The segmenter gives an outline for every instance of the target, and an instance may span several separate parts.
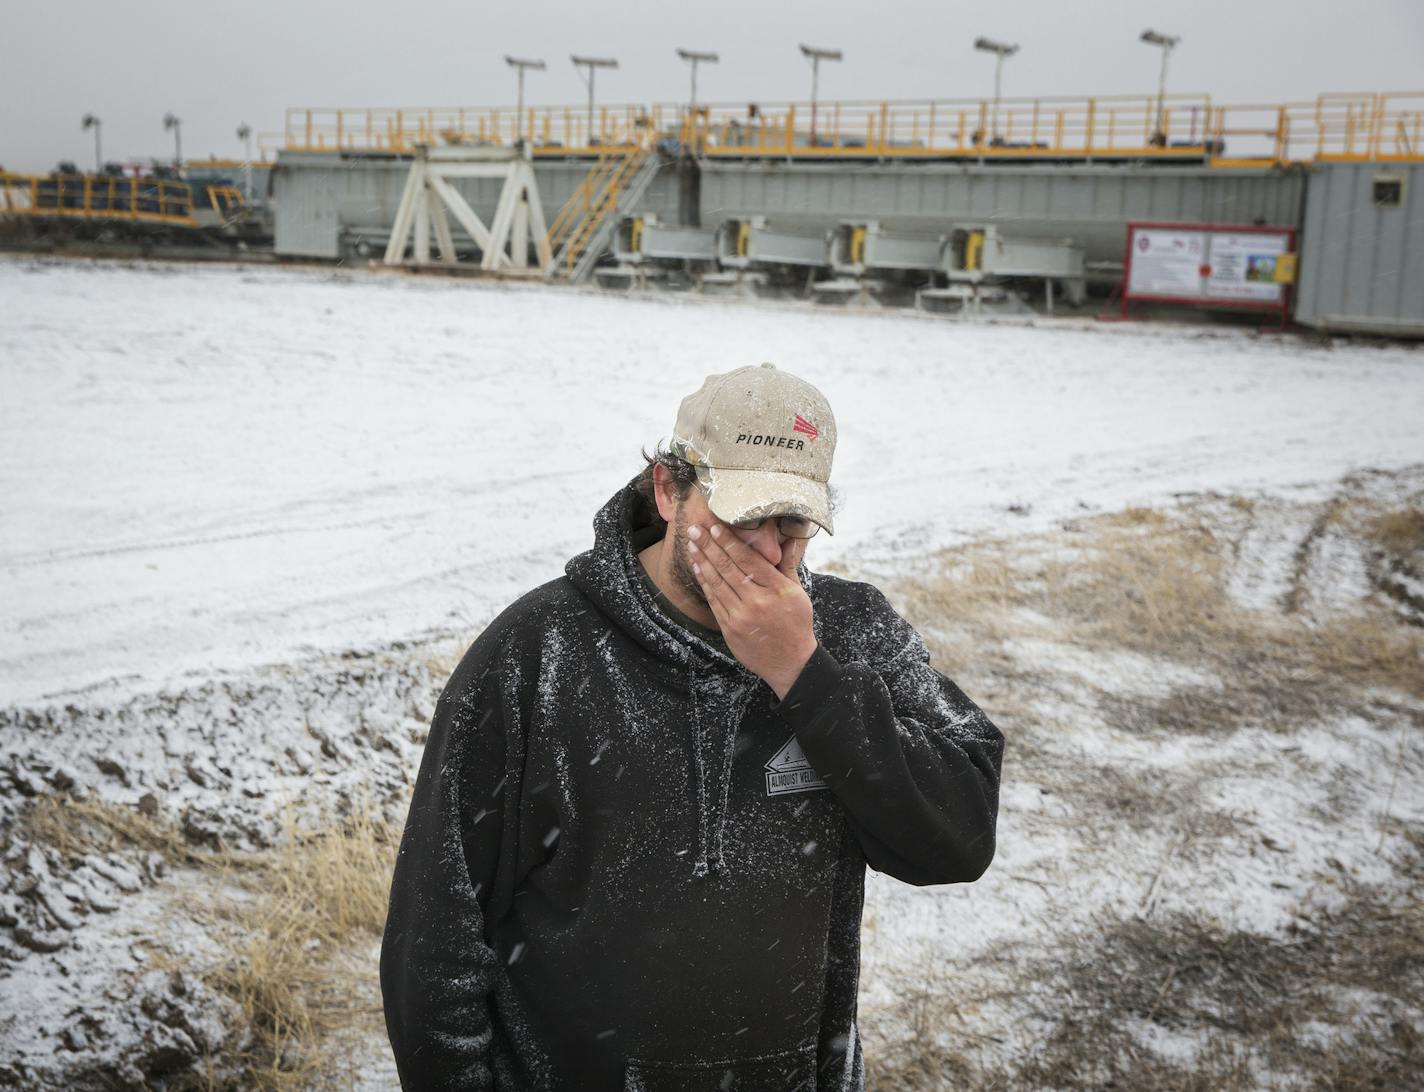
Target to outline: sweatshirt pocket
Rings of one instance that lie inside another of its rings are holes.
[[[706,1062],[669,1063],[630,1059],[625,1067],[624,1092],[813,1092],[816,1082],[816,1044],[812,1042],[791,1050],[751,1058]]]

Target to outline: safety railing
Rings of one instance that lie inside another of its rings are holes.
[[[535,154],[594,154],[611,147],[626,147],[637,142],[642,131],[649,126],[662,129],[664,122],[642,105],[607,105],[590,110],[584,106],[529,107],[522,112],[513,107],[478,108],[474,107],[387,109],[301,108],[287,110],[283,144],[286,149],[317,152],[356,151],[409,153],[418,145],[510,145],[524,139]],[[677,117],[675,109],[664,123],[675,126]]]
[[[52,217],[59,216],[137,220],[194,226],[192,190],[187,183],[161,179],[95,175],[38,175],[0,174],[0,214]]]
[[[1159,104],[1155,96],[1063,98],[886,102],[775,103],[771,104],[711,105],[681,114],[680,139],[709,155],[743,156],[756,155],[915,157],[1156,156],[1200,152],[1208,140],[1211,100],[1205,95],[1171,95]]]
[[[242,192],[234,186],[219,184],[205,186],[202,191],[207,203],[200,202],[200,207],[210,208],[226,219],[230,219],[243,211],[245,202]]]
[[[1234,105],[1217,108],[1212,119],[1212,138],[1226,148],[1218,160],[1223,165],[1302,161],[1363,160],[1424,160],[1424,92],[1379,94],[1332,94],[1319,96],[1314,102],[1277,105]]]
[[[633,145],[647,128],[702,155],[732,157],[783,156],[841,158],[1125,159],[1184,158],[1229,165],[1341,159],[1424,159],[1424,92],[1322,95],[1312,102],[1260,105],[1219,105],[1203,94],[1071,97],[860,102],[710,104],[689,112],[685,104],[601,106],[590,113],[586,106],[512,108],[296,109],[288,111],[281,145],[289,150],[411,152],[417,144],[509,144],[524,139],[536,155],[592,155]]]
[[[620,198],[651,155],[652,133],[645,130],[642,139],[618,152],[608,152],[603,154],[556,216],[549,229],[547,241],[564,276],[572,276],[595,236],[617,209]]]

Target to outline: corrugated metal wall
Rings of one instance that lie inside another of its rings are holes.
[[[1145,220],[1297,226],[1303,182],[1299,172],[1146,166],[1038,165],[1017,167],[931,164],[828,164],[719,162],[702,165],[701,212],[704,227],[727,217],[762,215],[780,225],[829,226],[842,220],[876,219],[888,230],[940,233],[955,225],[992,222],[1004,227],[1020,227],[1024,234],[1068,235],[1086,244],[1088,260],[1121,260],[1128,221]]]
[[[1297,322],[1322,329],[1424,336],[1424,166],[1380,163],[1339,163],[1314,166],[1309,177],[1304,228],[1299,244],[1300,266],[1294,313]],[[1373,185],[1378,178],[1403,180],[1401,199],[1398,207],[1379,207],[1374,202]]]

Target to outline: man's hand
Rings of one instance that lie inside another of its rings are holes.
[[[788,542],[776,567],[757,551],[740,540],[725,524],[715,523],[708,532],[696,525],[688,530],[694,571],[731,652],[742,664],[765,681],[782,701],[818,645],[812,629],[813,608],[795,573],[803,549]]]

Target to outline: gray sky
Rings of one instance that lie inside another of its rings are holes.
[[[234,129],[245,120],[257,131],[280,130],[286,106],[410,107],[503,105],[514,100],[515,76],[502,62],[504,53],[545,58],[550,69],[528,75],[526,98],[530,104],[580,103],[587,93],[567,57],[572,52],[618,57],[621,68],[599,73],[597,88],[602,103],[685,100],[689,74],[674,47],[716,50],[723,61],[699,71],[699,98],[710,103],[808,99],[811,70],[796,49],[798,41],[844,50],[845,62],[822,66],[823,99],[958,98],[992,94],[993,58],[971,50],[977,34],[1020,43],[1022,51],[1006,63],[1004,96],[1151,93],[1156,87],[1159,51],[1136,40],[1146,26],[1183,36],[1170,64],[1169,91],[1209,93],[1219,104],[1307,100],[1324,91],[1424,90],[1424,0],[1003,0],[974,4],[940,0],[818,0],[727,0],[695,4],[650,0],[486,4],[435,0],[413,5],[352,0],[250,0],[228,5],[154,0],[133,7],[108,0],[66,0],[61,4],[8,4],[0,53],[0,165],[12,170],[45,171],[62,158],[92,167],[93,140],[79,125],[86,111],[102,117],[105,159],[172,157],[172,136],[161,127],[165,111],[182,117],[185,157],[240,156]]]

